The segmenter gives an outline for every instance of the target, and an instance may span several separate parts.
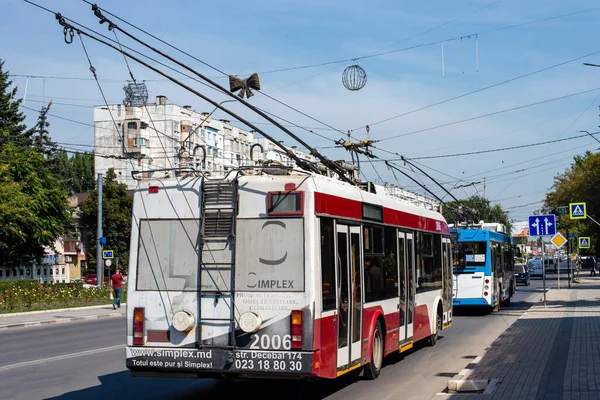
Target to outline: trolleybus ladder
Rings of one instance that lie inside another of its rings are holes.
[[[235,263],[235,230],[237,210],[237,181],[211,180],[203,179],[202,191],[201,244],[200,299],[210,296],[214,296],[214,306],[220,301],[228,302],[229,316],[218,318],[214,316],[204,318],[201,307],[199,307],[199,344],[223,347],[235,347],[235,309],[234,305]],[[203,326],[212,324],[221,325],[227,322],[229,326],[229,334],[226,342],[206,342],[203,337]]]

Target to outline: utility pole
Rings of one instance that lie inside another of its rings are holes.
[[[486,196],[486,179],[484,176],[483,182],[484,180],[483,191],[483,197],[485,200]]]
[[[102,257],[102,247],[101,238],[103,237],[102,220],[103,222],[102,211],[102,200],[103,178],[103,174],[98,172],[98,202],[97,225],[97,249],[96,253],[97,271],[96,275],[97,277],[97,283],[99,288],[102,289],[103,286],[104,268]]]

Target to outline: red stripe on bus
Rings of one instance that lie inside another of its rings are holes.
[[[333,216],[350,218],[355,219],[362,219],[362,207],[361,202],[336,196],[317,192],[315,192],[315,214],[325,214]]]
[[[384,223],[392,225],[407,227],[415,229],[429,231],[445,233],[449,234],[450,232],[446,222],[424,217],[409,213],[388,208],[384,208]]]
[[[414,314],[414,342],[423,339],[431,335],[431,330],[430,325],[429,314],[427,305],[420,305],[415,307]]]
[[[328,194],[315,192],[315,213],[339,217],[343,217],[362,220],[362,202]],[[384,207],[383,212],[383,222],[386,224],[410,228],[420,230],[445,233],[449,233],[449,229],[446,222],[420,216],[406,212]]]

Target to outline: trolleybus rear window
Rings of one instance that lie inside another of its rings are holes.
[[[137,290],[160,290],[183,291],[195,291],[197,287],[197,273],[199,266],[199,221],[191,219],[181,220],[141,220],[140,224],[138,256],[137,281]]]
[[[270,192],[269,194],[268,215],[303,215],[303,192]]]
[[[454,248],[454,255],[453,257],[458,268],[463,268],[466,266],[486,266],[486,258],[487,242],[457,242]]]
[[[304,290],[304,230],[302,218],[270,219],[238,219],[236,229],[237,247],[235,288],[239,291],[270,291],[295,292]]]

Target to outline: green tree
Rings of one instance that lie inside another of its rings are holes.
[[[13,264],[19,264],[37,260],[43,256],[45,246],[53,246],[55,240],[66,231],[72,222],[72,214],[67,202],[67,197],[54,175],[47,166],[47,162],[40,153],[31,148],[22,147],[10,142],[0,145],[0,263]]]
[[[61,187],[66,193],[70,194],[74,193],[73,189],[72,174],[71,162],[69,158],[68,153],[64,150],[57,150],[53,157],[52,169],[54,174],[60,182]]]
[[[9,72],[3,70],[4,61],[0,59],[0,145],[4,143],[11,142],[23,146],[30,146],[32,142],[31,138],[33,130],[28,129],[24,122],[26,116],[18,109],[23,99],[16,99],[17,92],[17,88],[12,86],[12,82],[9,78]]]
[[[512,224],[506,211],[498,204],[492,205],[488,199],[478,195],[475,195],[465,200],[448,202],[443,209],[443,215],[449,223],[461,222],[467,220],[473,220],[477,222],[481,220],[492,223],[501,223],[507,228],[507,232],[511,232]],[[476,215],[471,215],[474,213],[466,211],[469,209],[474,211]]]
[[[72,156],[71,161],[72,190],[77,193],[86,192],[93,190],[95,186],[94,165],[94,153],[77,153]]]
[[[600,190],[600,153],[588,152],[581,156],[575,156],[572,164],[561,174],[555,176],[552,188],[546,195],[545,204],[545,209],[551,209],[562,206],[566,206],[574,202],[586,202],[586,213],[600,222]],[[589,219],[580,219],[572,220],[567,216],[561,218],[561,229],[566,228],[573,232],[580,232],[582,236],[590,236],[592,241],[591,253],[600,251],[600,227]]]
[[[51,106],[51,102],[46,106],[42,106],[37,123],[34,128],[31,138],[31,144],[33,148],[48,158],[53,158],[58,149],[57,144],[51,140],[48,128],[50,124],[47,119],[47,114]]]
[[[117,182],[117,176],[112,168],[107,171],[104,178],[103,187],[102,209],[103,215],[103,233],[107,240],[107,244],[103,248],[114,250],[115,256],[119,258],[121,268],[126,270],[129,257],[129,250],[131,231],[131,220],[133,200],[128,194],[126,185]],[[94,189],[87,200],[80,205],[82,222],[88,233],[87,259],[90,264],[96,266],[96,252],[97,240],[96,236],[98,208],[98,190]]]
[[[36,128],[28,130],[24,122],[25,117],[19,108],[21,100],[16,98],[17,88],[12,86],[8,71],[4,71],[4,62],[0,59],[0,264],[19,264],[39,260],[43,255],[45,246],[52,247],[56,239],[64,233],[72,224],[72,214],[67,202],[67,197],[55,175],[51,169],[49,159],[42,154],[34,143]],[[41,134],[39,144],[46,144],[45,138],[49,143],[48,125],[44,117],[38,122],[37,131]]]

